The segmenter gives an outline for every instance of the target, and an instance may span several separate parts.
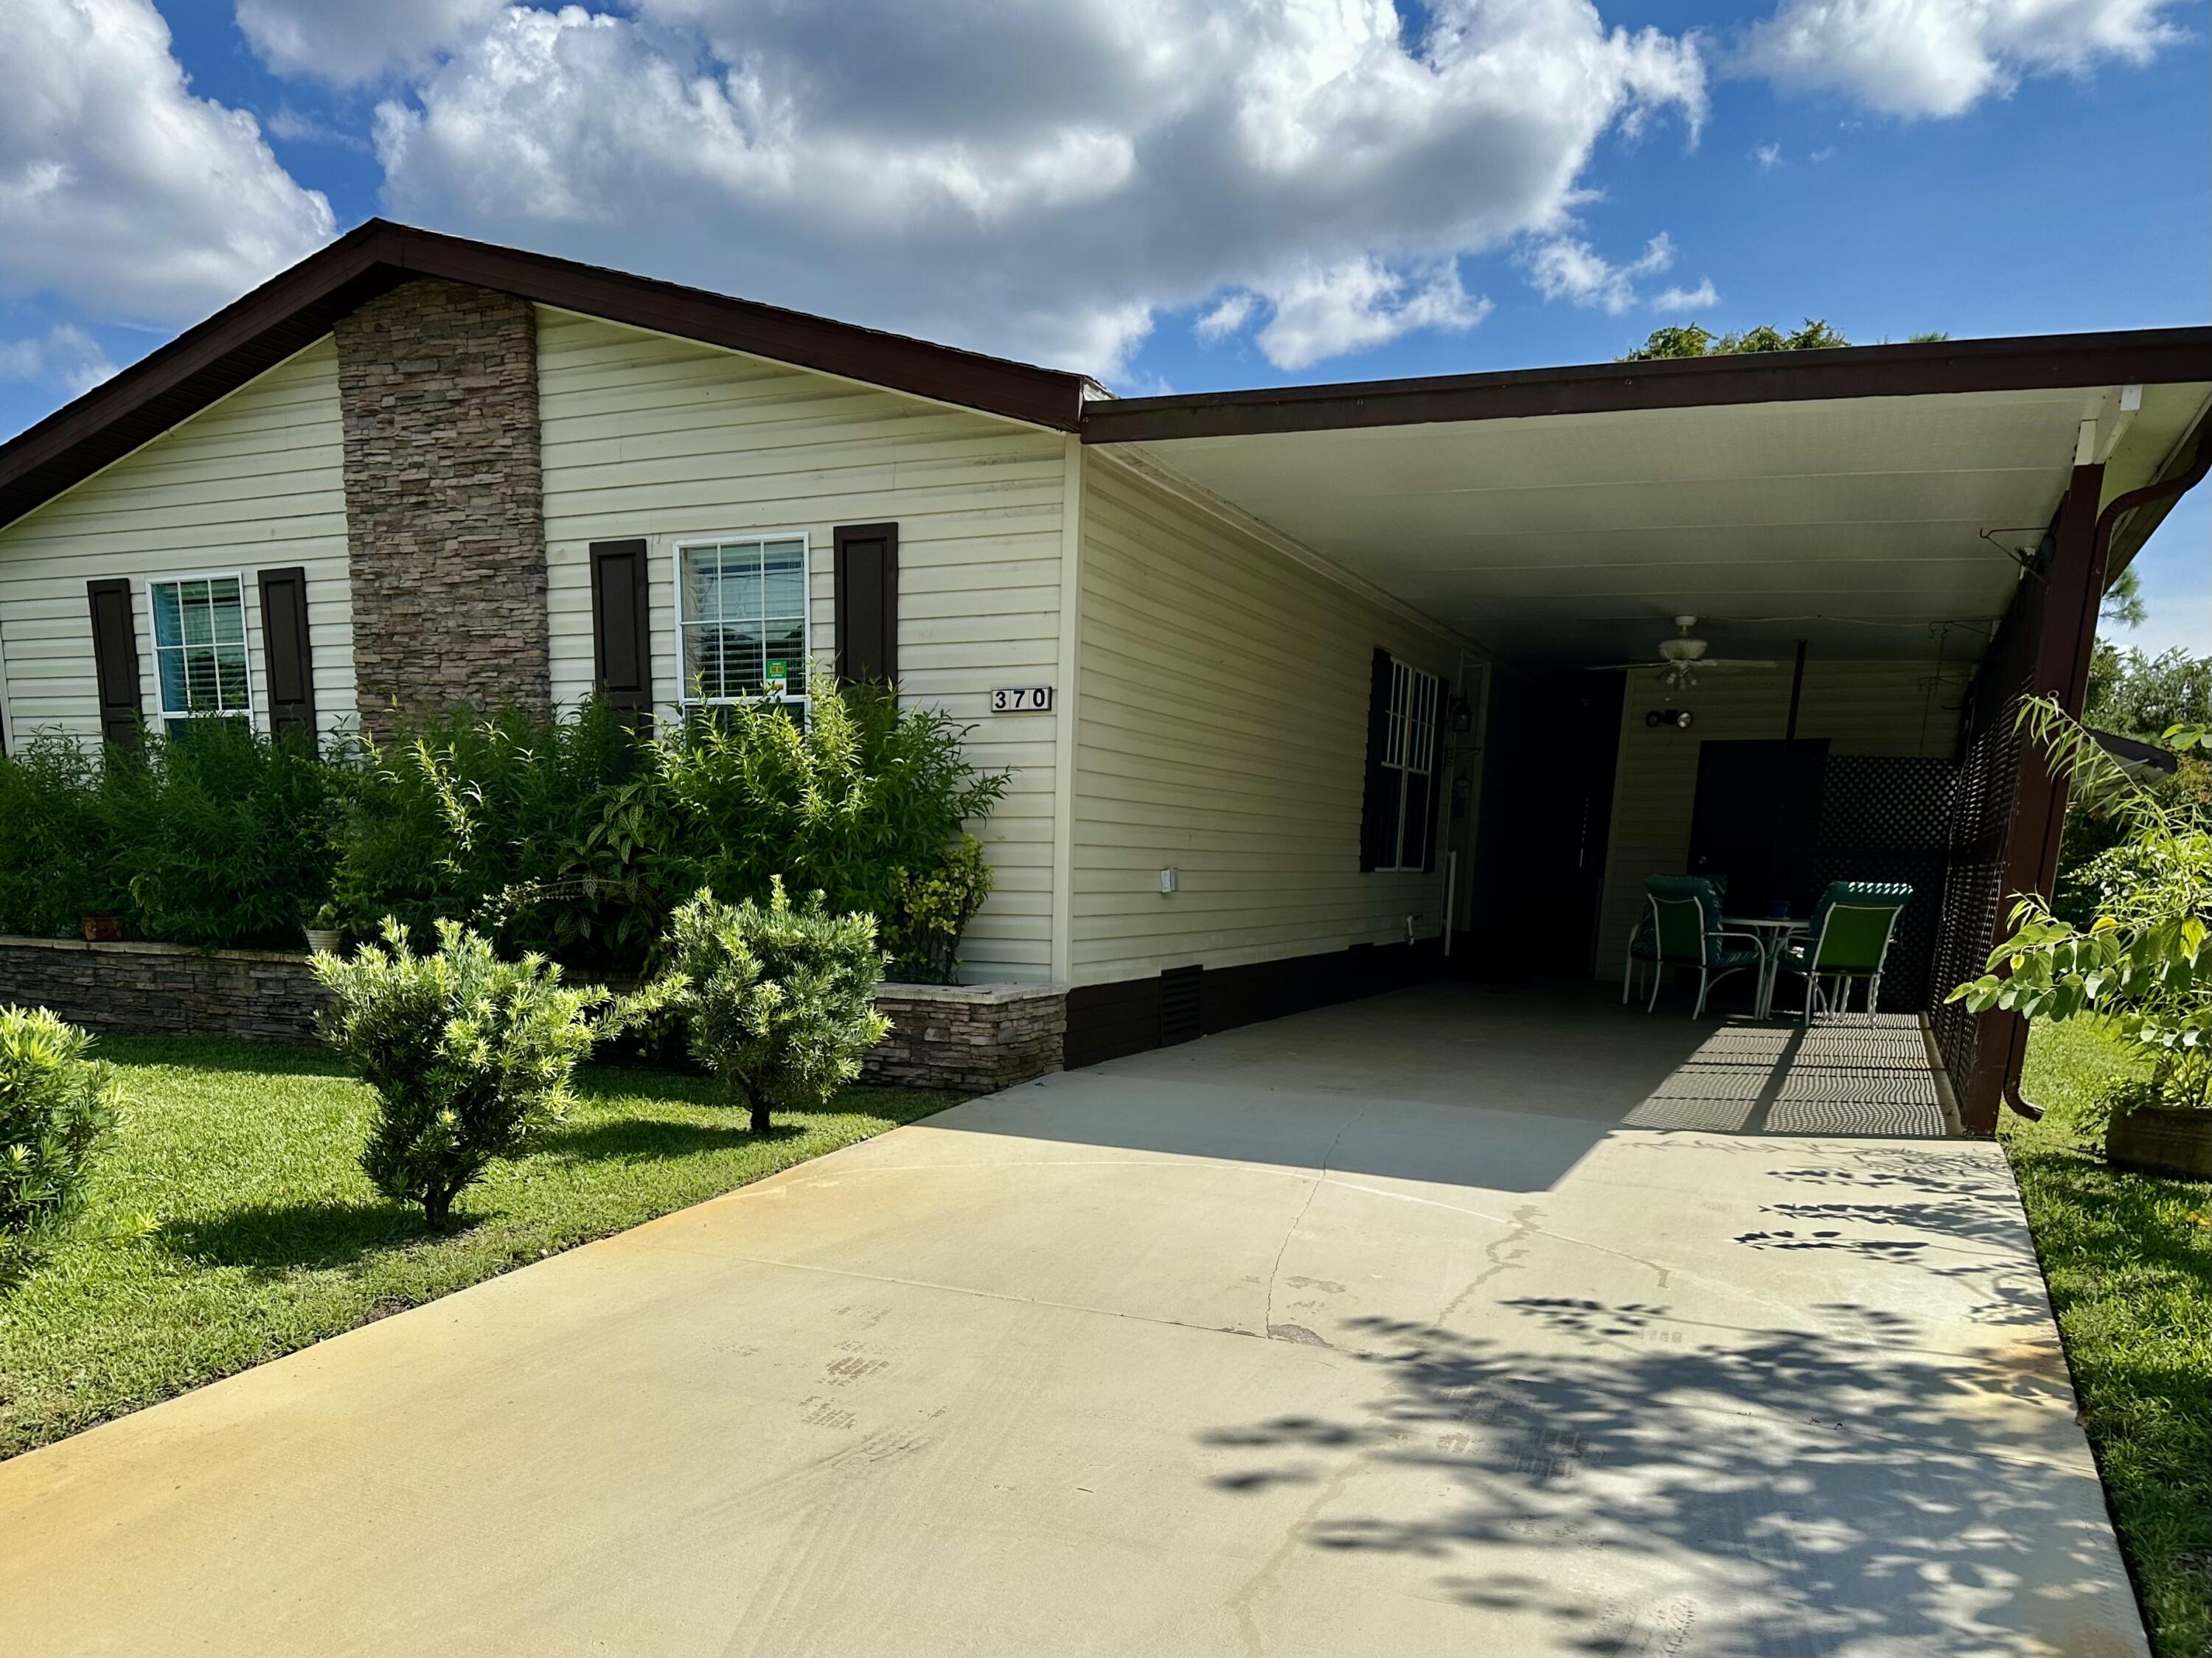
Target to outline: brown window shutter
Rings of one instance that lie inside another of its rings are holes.
[[[313,740],[317,732],[307,593],[307,573],[301,566],[258,571],[260,619],[270,736],[297,734]]]
[[[648,543],[643,538],[592,543],[589,549],[591,578],[594,686],[615,708],[635,713],[649,714],[653,707],[648,603]]]
[[[95,580],[88,583],[100,726],[103,738],[108,742],[128,745],[137,742],[143,713],[130,582],[125,578]]]
[[[834,597],[836,675],[842,683],[896,683],[897,673],[897,525],[838,525],[834,531]]]

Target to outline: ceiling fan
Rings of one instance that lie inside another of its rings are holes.
[[[1708,658],[1706,641],[1690,636],[1697,617],[1680,614],[1674,618],[1679,631],[1677,637],[1661,641],[1657,647],[1660,656],[1656,659],[1594,665],[1593,671],[1631,671],[1645,668],[1659,668],[1658,683],[1668,689],[1686,689],[1696,687],[1699,670],[1775,669],[1781,665],[1772,660]]]

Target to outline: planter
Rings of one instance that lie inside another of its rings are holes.
[[[335,956],[339,954],[339,933],[336,929],[303,928],[307,947],[311,953],[317,955]]]
[[[2107,1161],[2120,1168],[2171,1177],[2212,1181],[2212,1110],[2153,1105],[2135,1107],[2113,1116],[2105,1141]]]
[[[87,913],[81,914],[81,931],[85,941],[90,943],[115,942],[121,940],[122,932],[119,916],[112,913]]]

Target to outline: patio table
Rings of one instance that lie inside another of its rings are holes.
[[[1794,934],[1806,931],[1810,924],[1806,920],[1787,917],[1722,916],[1723,930],[1741,930],[1750,933],[1759,944],[1761,957],[1754,999],[1754,1017],[1768,1018],[1778,977],[1778,961],[1783,947]]]

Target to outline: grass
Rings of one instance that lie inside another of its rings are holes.
[[[2033,1125],[2008,1114],[2004,1133],[2118,1531],[2160,1658],[2202,1658],[2212,1650],[2212,1207],[2205,1184],[2114,1171],[2101,1161],[2102,1122],[2094,1106],[2100,1084],[2135,1069],[2139,1060],[2095,1025],[2082,1022],[2034,1028],[2025,1073],[2025,1093],[2047,1108],[2045,1121]]]
[[[88,1206],[34,1271],[0,1302],[0,1457],[9,1456],[568,1248],[617,1231],[943,1108],[957,1096],[890,1089],[852,1089],[820,1113],[789,1114],[763,1139],[746,1133],[744,1114],[713,1105],[704,1080],[673,1073],[593,1067],[579,1073],[580,1104],[528,1157],[495,1167],[457,1202],[455,1231],[428,1234],[419,1211],[385,1201],[356,1162],[373,1110],[372,1096],[327,1054],[218,1040],[109,1038],[99,1051],[119,1066],[129,1099],[121,1127],[97,1164]]]

